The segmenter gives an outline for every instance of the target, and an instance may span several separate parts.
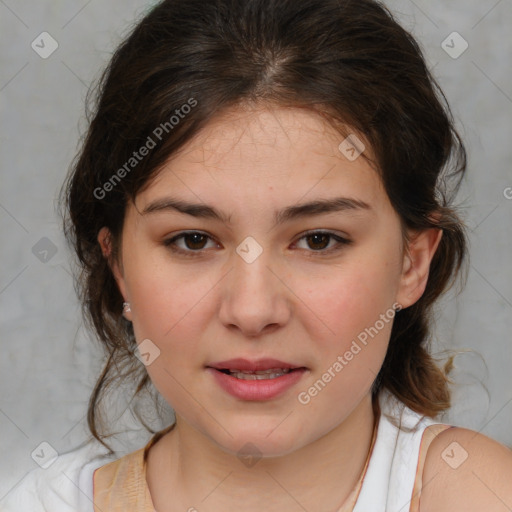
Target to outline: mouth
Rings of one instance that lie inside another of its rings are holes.
[[[278,378],[291,372],[300,369],[298,368],[291,369],[289,368],[272,368],[274,369],[263,370],[251,372],[252,371],[245,371],[234,369],[219,369],[218,371],[234,377],[238,379],[247,380],[265,380]]]
[[[296,384],[308,370],[306,367],[273,359],[262,359],[254,361],[243,359],[232,359],[232,360],[208,364],[205,368],[215,377],[215,381],[228,393],[240,399],[247,400],[266,400],[277,397]]]
[[[307,370],[306,367],[274,359],[269,358],[252,361],[240,358],[209,364],[207,367],[242,380],[265,380],[278,378],[298,370]]]

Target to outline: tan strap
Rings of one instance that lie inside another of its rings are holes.
[[[419,512],[419,506],[422,488],[422,484],[424,465],[428,450],[429,447],[433,440],[442,432],[452,427],[451,425],[439,424],[435,424],[425,428],[424,433],[423,431],[420,447],[417,467],[411,501],[410,512]]]
[[[145,477],[144,447],[115,461],[109,463],[95,470],[93,476],[93,499],[95,512],[124,512],[128,511],[147,512],[155,512]]]

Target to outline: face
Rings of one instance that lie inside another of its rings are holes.
[[[392,207],[377,174],[363,157],[350,160],[337,148],[344,138],[316,114],[294,109],[232,111],[216,119],[174,157],[128,208],[122,233],[121,261],[113,267],[121,293],[131,305],[130,316],[138,344],[144,340],[148,372],[155,386],[175,411],[179,428],[193,428],[227,451],[235,453],[249,441],[267,455],[281,455],[303,447],[339,427],[369,392],[384,359],[397,303],[406,308],[424,291],[413,262],[428,264],[433,245],[426,244],[428,256],[409,261],[404,255],[399,218]],[[303,207],[310,203],[337,200],[338,208]],[[202,206],[184,211],[188,202]],[[257,377],[256,371],[271,370]]]

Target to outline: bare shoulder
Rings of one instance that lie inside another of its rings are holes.
[[[465,428],[453,427],[442,432],[431,442],[426,456],[423,474],[420,512],[452,512],[463,511],[512,512],[512,450],[488,437],[477,432]]]

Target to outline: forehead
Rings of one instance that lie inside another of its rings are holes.
[[[199,157],[199,161],[205,165],[214,167],[222,163],[223,169],[242,158],[248,166],[254,158],[258,161],[268,158],[278,159],[300,160],[307,156],[338,161],[341,155],[338,146],[345,137],[317,113],[306,109],[277,107],[271,108],[260,107],[252,109],[235,108],[227,111],[216,117],[191,141],[185,146],[176,158],[186,155],[190,158]],[[350,132],[349,127],[344,127],[345,131]]]
[[[338,148],[350,132],[350,128],[345,127],[343,135],[318,114],[304,109],[278,108],[260,108],[251,110],[236,108],[216,117],[191,140],[172,156],[139,196],[138,202],[145,203],[159,194],[167,192],[182,194],[190,199],[199,199],[212,203],[215,196],[224,202],[240,197],[263,201],[279,202],[280,197],[286,204],[315,198],[345,194],[375,205],[387,199],[378,174],[367,160],[361,156],[352,161]],[[371,159],[370,149],[366,143],[365,155]]]

